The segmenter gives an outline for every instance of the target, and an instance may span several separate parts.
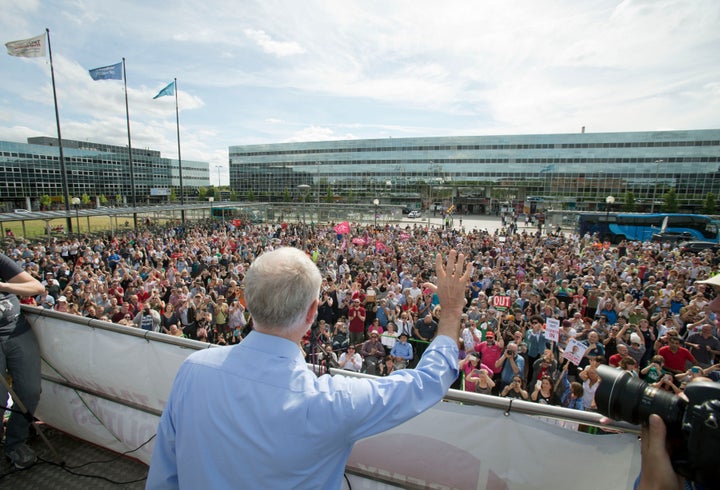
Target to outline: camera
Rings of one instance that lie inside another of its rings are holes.
[[[717,463],[717,455],[720,450],[720,385],[714,382],[698,381],[690,383],[686,386],[684,393],[688,400],[662,390],[634,377],[628,372],[601,365],[596,369],[601,381],[595,396],[596,404],[600,413],[616,420],[621,420],[634,424],[647,423],[650,414],[658,414],[666,423],[672,465],[676,472],[691,481],[712,487],[720,480],[720,467]]]

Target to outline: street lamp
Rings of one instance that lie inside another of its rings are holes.
[[[377,225],[378,209],[380,202],[377,198],[373,200],[374,210],[374,227],[377,227]]]
[[[73,197],[71,200],[71,204],[75,207],[76,214],[77,232],[79,234],[80,234],[79,215],[78,207],[81,202],[81,199],[77,197]]]
[[[611,196],[607,196],[605,200],[606,204],[606,225],[605,225],[607,229],[606,235],[607,241],[610,241],[611,235],[609,227],[609,214],[611,206],[615,203],[615,199],[614,196],[610,195]]]
[[[305,221],[305,212],[306,198],[308,194],[309,188],[310,190],[310,185],[306,184],[301,184],[296,187],[300,190],[301,194],[303,214],[303,224]]]
[[[653,213],[657,194],[657,188],[659,184],[658,182],[659,178],[659,169],[660,163],[664,162],[664,160],[660,159],[654,162],[656,165],[656,172],[654,186],[653,196],[651,204],[651,213]]]

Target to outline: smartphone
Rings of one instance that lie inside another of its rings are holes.
[[[537,380],[535,386],[536,389],[540,389],[542,382],[541,380]]]

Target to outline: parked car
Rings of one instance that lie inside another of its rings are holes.
[[[403,207],[402,209],[402,213],[403,215],[407,215],[411,213],[412,212],[410,208],[406,207]]]
[[[14,213],[23,214],[28,213],[32,212],[26,209],[14,209]]]
[[[421,216],[421,212],[419,211],[410,211],[408,214],[408,218],[420,218]]]
[[[678,232],[667,231],[663,232],[659,232],[652,235],[651,241],[655,242],[668,243],[675,243],[687,241],[691,241],[694,237],[690,232]]]
[[[720,244],[715,242],[694,240],[690,241],[683,242],[679,244],[679,250],[681,254],[692,253],[696,253],[700,252],[704,250],[710,250],[713,252],[718,252],[720,249]]]

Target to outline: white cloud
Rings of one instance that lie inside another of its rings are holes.
[[[109,64],[127,56],[130,117],[134,146],[160,149],[167,157],[177,156],[174,97],[151,98],[174,77],[178,77],[182,151],[184,158],[225,165],[228,145],[289,141],[469,134],[577,131],[584,125],[591,131],[651,130],[658,128],[690,129],[720,127],[720,3],[715,0],[634,0],[474,2],[334,0],[248,0],[240,5],[232,0],[177,0],[170,10],[156,3],[127,0],[120,3],[58,0],[15,2],[1,0],[0,30],[10,40],[39,34],[38,26],[51,25],[61,122],[65,137],[126,145],[125,108],[121,81],[91,81],[86,69]],[[0,61],[0,139],[22,141],[28,136],[55,134],[48,60],[30,60],[1,56]],[[57,21],[67,16],[82,20],[82,30],[74,23]]]
[[[273,40],[267,33],[261,30],[245,29],[244,32],[248,38],[252,40],[266,52],[281,57],[289,56],[303,53],[305,50],[300,45],[295,42],[282,42]]]
[[[317,141],[344,140],[358,139],[357,137],[350,134],[340,135],[335,134],[331,128],[314,126],[310,126],[302,129],[296,132],[285,141],[288,142]]]

